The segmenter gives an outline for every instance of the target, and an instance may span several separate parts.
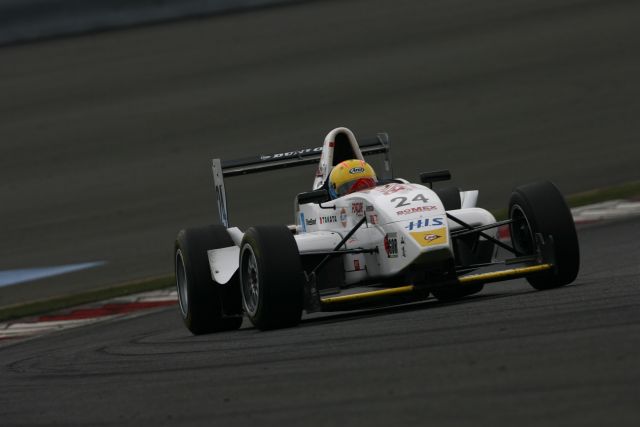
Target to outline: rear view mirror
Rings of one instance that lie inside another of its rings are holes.
[[[329,195],[327,190],[323,189],[320,189],[312,191],[298,194],[297,199],[299,204],[315,203],[318,204],[325,202],[329,200]]]

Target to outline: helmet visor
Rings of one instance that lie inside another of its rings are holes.
[[[376,183],[375,179],[371,178],[360,178],[355,180],[347,182],[336,188],[336,192],[339,197],[355,192],[375,187]]]

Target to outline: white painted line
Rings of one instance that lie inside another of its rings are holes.
[[[0,287],[13,285],[24,282],[50,277],[82,270],[97,267],[106,264],[106,261],[98,261],[96,262],[91,262],[58,266],[45,267],[0,271]]]

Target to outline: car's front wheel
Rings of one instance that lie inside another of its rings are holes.
[[[580,261],[578,240],[574,222],[570,211],[563,196],[554,184],[547,181],[543,181],[521,186],[514,189],[509,202],[509,217],[513,222],[510,226],[511,237],[514,248],[522,254],[532,254],[536,249],[536,234],[540,234],[544,240],[552,239],[555,261],[552,269],[527,277],[528,282],[536,289],[542,290],[559,287],[573,282],[578,274]]]

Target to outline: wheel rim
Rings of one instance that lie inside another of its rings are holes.
[[[186,318],[188,311],[188,298],[187,285],[188,285],[186,273],[186,269],[184,264],[184,260],[180,248],[176,252],[176,258],[175,262],[176,266],[176,283],[180,309],[182,316]]]
[[[518,205],[513,205],[511,211],[511,218],[513,221],[511,225],[511,237],[514,248],[523,255],[528,255],[534,253],[535,248],[533,234],[529,221],[521,207]]]
[[[240,276],[243,302],[244,308],[247,313],[251,315],[255,315],[258,306],[260,289],[258,263],[255,255],[250,245],[247,244],[243,249],[242,256],[242,267]]]

